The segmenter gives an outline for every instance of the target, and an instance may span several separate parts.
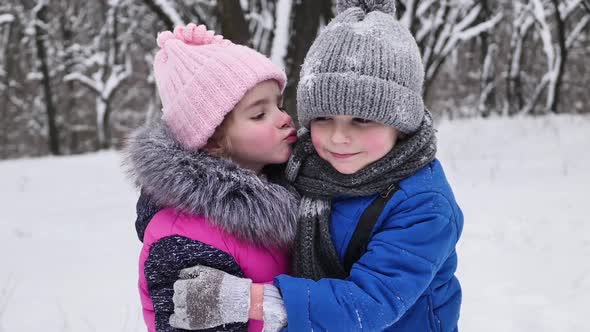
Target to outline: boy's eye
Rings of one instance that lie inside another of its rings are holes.
[[[311,121],[318,122],[322,122],[327,121],[331,118],[325,117],[317,117],[315,118]]]
[[[357,123],[364,124],[372,123],[373,121],[361,118],[353,118],[353,121]]]

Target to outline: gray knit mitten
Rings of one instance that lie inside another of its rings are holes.
[[[285,308],[284,302],[278,289],[278,288],[272,285],[264,285],[263,313],[264,325],[264,332],[274,332],[281,331],[287,324],[287,314]]]
[[[173,297],[174,311],[169,320],[171,326],[176,328],[194,330],[206,329],[225,324],[241,322],[247,322],[250,305],[250,291],[252,280],[244,278],[239,278],[219,270],[204,266],[199,265],[181,270],[180,279],[174,283],[174,293]]]

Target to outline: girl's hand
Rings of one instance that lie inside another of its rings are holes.
[[[173,297],[174,311],[169,320],[171,327],[194,330],[206,329],[225,324],[248,321],[250,305],[250,292],[252,280],[244,278],[239,278],[219,270],[199,265],[181,271],[179,280],[174,283],[174,293]]]

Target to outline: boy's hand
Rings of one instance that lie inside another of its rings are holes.
[[[264,332],[277,332],[282,330],[287,324],[287,315],[284,302],[278,289],[272,285],[264,285],[264,299],[263,303],[264,319]]]
[[[169,320],[171,327],[194,330],[206,329],[225,324],[240,322],[247,322],[250,305],[250,290],[252,282],[250,279],[236,277],[222,271],[205,266],[197,265],[197,266],[185,269],[180,272],[180,279],[174,283],[174,293],[173,297],[174,311]]]

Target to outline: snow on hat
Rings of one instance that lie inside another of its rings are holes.
[[[317,117],[340,115],[348,115],[368,119],[392,126],[405,133],[411,133],[418,129],[424,116],[424,106],[422,96],[422,89],[424,78],[424,70],[418,45],[408,29],[396,20],[394,0],[338,0],[337,5],[338,14],[322,31],[312,45],[304,61],[297,94],[298,117],[301,124],[308,127],[311,120]]]

